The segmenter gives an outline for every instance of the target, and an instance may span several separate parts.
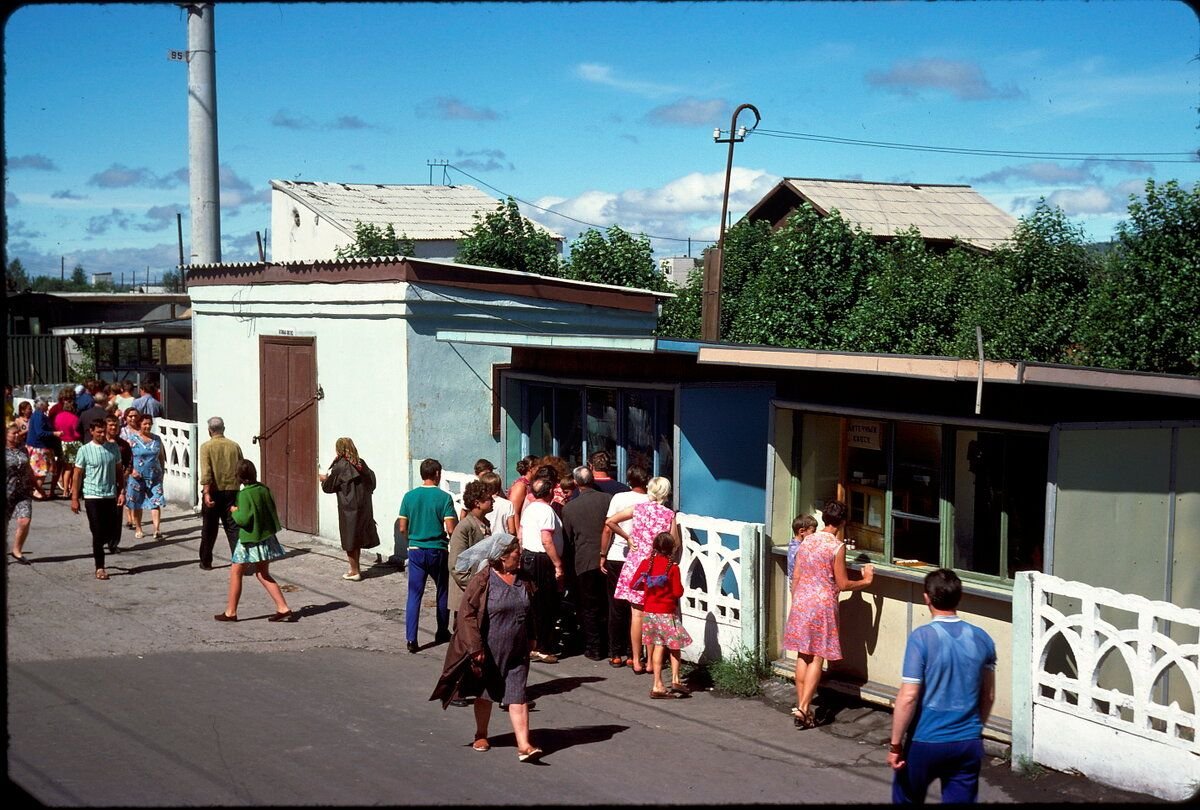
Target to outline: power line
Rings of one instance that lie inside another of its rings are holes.
[[[534,204],[503,191],[470,174],[453,164],[446,164],[451,168],[498,194],[509,198],[535,209],[593,228],[604,230],[614,226],[587,222],[565,214]],[[650,239],[688,243],[696,242],[714,244],[716,240],[709,240],[692,237],[688,238],[658,236],[640,232],[636,234]]]
[[[898,150],[1000,157],[1070,160],[1090,159],[1124,163],[1196,163],[1200,157],[1200,152],[1115,152],[1109,153],[1087,152],[1051,152],[1016,150],[992,150],[961,147],[951,147],[866,140],[759,128],[749,134],[786,139],[803,140],[836,144]],[[1161,156],[1186,156],[1192,156],[1187,160],[1165,159]]]

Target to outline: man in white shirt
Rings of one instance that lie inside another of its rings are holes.
[[[625,561],[626,540],[605,527],[601,538],[600,569],[605,573],[609,608],[608,623],[610,666],[624,667],[632,653],[630,642],[631,611],[629,602],[612,598]],[[613,495],[608,508],[606,517],[610,517],[639,503],[650,500],[645,488],[650,476],[645,469],[635,464],[627,468],[626,479],[630,490]],[[622,529],[629,533],[632,520],[620,525]]]
[[[543,663],[556,663],[559,659],[553,652],[555,645],[555,625],[560,605],[560,594],[566,581],[563,563],[563,536],[561,520],[551,505],[554,485],[545,479],[536,479],[530,486],[535,500],[525,505],[520,515],[520,535],[522,547],[522,568],[536,585],[531,608],[536,649],[530,652],[530,660]]]

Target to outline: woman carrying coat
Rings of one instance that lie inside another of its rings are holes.
[[[339,513],[339,530],[342,547],[348,558],[350,570],[341,578],[351,581],[361,581],[360,558],[360,549],[377,547],[380,543],[376,524],[373,515],[372,494],[376,487],[376,476],[360,456],[352,439],[344,437],[337,439],[335,446],[337,456],[330,466],[329,473],[320,475],[322,490],[326,493],[336,493]]]
[[[489,751],[488,728],[493,702],[500,701],[507,710],[513,728],[519,762],[534,760],[544,752],[530,743],[526,688],[529,669],[529,652],[534,643],[531,632],[530,606],[533,589],[521,570],[521,542],[510,535],[498,534],[467,551],[484,550],[490,565],[471,577],[463,596],[454,635],[448,647],[443,673],[429,700],[441,700],[444,708],[453,700],[474,696],[475,736],[472,749],[479,752]]]

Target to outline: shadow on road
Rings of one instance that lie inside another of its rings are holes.
[[[629,726],[612,724],[591,726],[579,726],[564,728],[532,728],[530,732],[531,742],[545,751],[544,757],[549,757],[555,753],[575,746],[609,741],[617,734],[629,729]],[[492,747],[516,746],[515,736],[511,733],[489,736]],[[532,764],[548,764],[540,759]]]
[[[530,700],[549,695],[562,694],[573,690],[585,684],[605,681],[607,678],[596,676],[579,676],[562,678],[540,683],[527,685],[527,696]]]
[[[340,609],[351,606],[349,602],[337,600],[320,605],[308,605],[292,610],[298,618],[305,618]]]
[[[127,573],[133,575],[154,571],[191,566],[197,566],[197,560],[183,560],[181,561],[168,562],[139,566],[134,566],[126,569]]]

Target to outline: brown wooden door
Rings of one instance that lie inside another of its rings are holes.
[[[260,428],[261,458],[260,479],[272,491],[282,525],[290,530],[311,534],[317,533],[317,393],[315,344],[313,338],[262,337],[260,345]]]

